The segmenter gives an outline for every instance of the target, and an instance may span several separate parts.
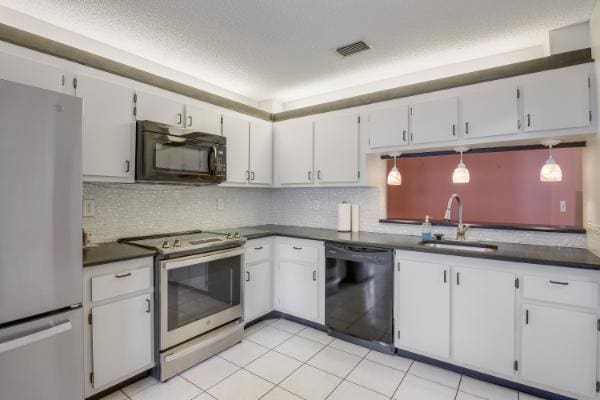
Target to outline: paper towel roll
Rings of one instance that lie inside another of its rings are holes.
[[[338,226],[337,230],[341,232],[351,232],[351,205],[345,202],[343,202],[338,205]]]
[[[359,230],[359,205],[354,205],[354,203],[351,207],[351,228],[352,232],[358,232]]]

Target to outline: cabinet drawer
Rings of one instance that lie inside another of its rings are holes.
[[[258,243],[254,243],[250,242],[245,245],[246,254],[245,252],[245,263],[253,263],[253,262],[270,260],[271,256],[271,244],[262,242]]]
[[[526,298],[577,306],[595,308],[598,304],[598,287],[597,283],[558,278],[554,278],[535,276],[524,276],[523,295]]]
[[[303,243],[291,244],[293,243],[279,243],[279,252],[280,258],[284,259],[304,262],[309,263],[314,263],[318,262],[318,249],[313,246],[308,246]]]
[[[120,272],[94,277],[91,279],[92,293],[92,300],[93,302],[110,298],[150,288],[152,280],[151,271],[150,267],[126,270]]]

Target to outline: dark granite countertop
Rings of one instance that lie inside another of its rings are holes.
[[[86,267],[126,260],[145,257],[153,257],[156,253],[156,251],[122,243],[112,242],[104,243],[91,247],[83,248],[83,267]]]
[[[351,244],[361,244],[388,248],[459,256],[548,265],[584,269],[600,270],[600,258],[586,249],[554,246],[547,246],[494,242],[484,242],[498,246],[498,251],[491,253],[472,253],[466,251],[430,248],[419,245],[420,237],[409,235],[366,232],[344,233],[329,229],[274,225],[264,225],[223,230],[224,232],[236,231],[250,239],[277,235],[283,236]]]

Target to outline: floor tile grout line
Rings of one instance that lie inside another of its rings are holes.
[[[324,400],[327,400],[339,387],[343,382],[348,380],[346,378],[356,369],[369,353],[371,351],[368,351],[345,376],[341,380],[332,391],[328,394]],[[347,381],[349,382],[351,382],[352,381]]]
[[[459,383],[455,394],[454,400],[457,400],[458,396],[459,390],[460,389],[463,377],[462,373],[459,379]]]
[[[406,377],[408,374],[408,372],[414,363],[414,361],[413,359],[410,365],[399,383],[391,397],[391,399],[394,399],[394,397],[400,387],[406,378]]]

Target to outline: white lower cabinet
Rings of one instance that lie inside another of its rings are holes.
[[[93,385],[100,387],[116,381],[133,371],[137,371],[151,364],[152,360],[152,338],[151,334],[153,318],[151,292],[92,308],[92,339],[94,380]]]
[[[244,318],[245,322],[249,322],[273,310],[273,293],[271,239],[255,239],[247,242],[245,246],[246,251],[244,269]]]
[[[463,363],[508,375],[512,374],[514,366],[515,332],[515,282],[516,276],[512,273],[500,272],[487,269],[479,269],[456,267],[454,271],[453,314],[452,347],[452,354],[455,359]]]
[[[324,324],[324,303],[325,297],[324,274],[325,270],[324,257],[324,242],[299,239],[277,238],[275,242],[276,249],[275,284],[275,306],[276,310],[311,321]],[[316,253],[316,259],[311,256]]]
[[[590,400],[598,398],[599,375],[598,366],[599,321],[600,309],[599,299],[600,275],[597,271],[573,269],[523,263],[396,250],[395,265],[394,316],[397,348],[429,357],[448,363],[569,397]]]
[[[89,397],[153,367],[154,363],[154,320],[153,257],[147,257],[84,268],[83,283],[83,308],[86,321],[84,328],[84,344],[85,396]]]
[[[441,357],[450,357],[450,268],[440,264],[402,260],[397,262],[397,273],[395,294],[396,335],[396,346],[403,349]]]
[[[596,395],[597,353],[598,332],[597,327],[597,316],[591,313],[523,303],[521,353],[521,377],[530,382],[544,384],[548,386],[568,391],[580,396],[587,396],[591,397]]]

